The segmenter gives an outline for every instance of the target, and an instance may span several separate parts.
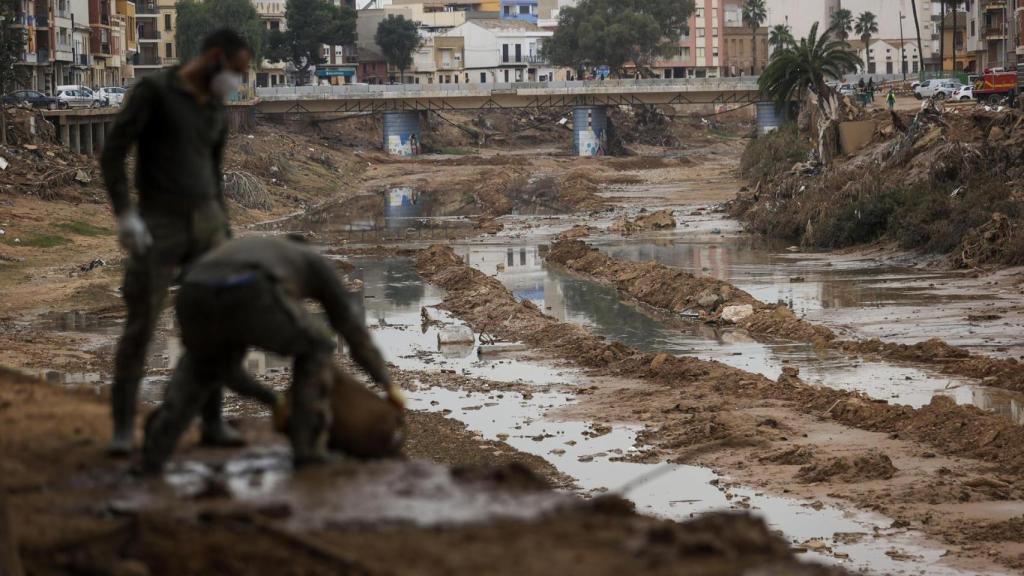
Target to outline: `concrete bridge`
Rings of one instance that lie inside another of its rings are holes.
[[[263,114],[295,114],[367,112],[384,114],[384,147],[389,153],[400,156],[416,155],[421,141],[419,114],[428,111],[493,110],[529,108],[572,108],[574,123],[574,153],[584,156],[603,154],[607,133],[607,107],[623,105],[738,104],[755,102],[761,99],[756,77],[732,78],[623,80],[497,84],[428,84],[319,86],[262,88],[257,90],[257,110]]]
[[[55,126],[61,143],[76,153],[94,156],[99,155],[120,109],[116,107],[106,107],[102,108],[86,108],[50,111],[43,111],[44,117]],[[243,131],[253,126],[255,122],[255,108],[251,102],[227,104],[227,114],[230,130],[235,131]]]

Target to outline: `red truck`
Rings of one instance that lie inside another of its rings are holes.
[[[1006,71],[1001,68],[986,69],[982,76],[978,77],[974,84],[973,91],[973,98],[980,102],[988,102],[994,105],[1000,103],[1005,99],[1013,99],[1018,89],[1018,75],[1016,71]]]

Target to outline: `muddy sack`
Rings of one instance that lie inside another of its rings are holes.
[[[404,416],[401,410],[365,387],[362,383],[335,366],[333,370],[334,382],[330,392],[329,402],[332,416],[328,441],[328,448],[353,456],[363,458],[378,458],[396,455],[401,449],[405,436]]]

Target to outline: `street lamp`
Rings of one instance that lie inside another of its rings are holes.
[[[899,15],[900,43],[901,43],[900,49],[901,55],[901,68],[904,83],[907,79],[907,65],[905,49],[905,45],[903,31],[903,21],[906,17],[900,10]]]

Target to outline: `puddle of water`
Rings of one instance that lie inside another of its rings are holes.
[[[511,370],[507,359],[482,360],[478,358],[479,335],[474,333],[474,343],[462,346],[439,346],[438,339],[440,328],[436,325],[423,327],[422,308],[438,305],[443,300],[443,291],[422,282],[410,258],[395,258],[386,260],[370,259],[356,261],[357,269],[353,275],[363,280],[362,299],[367,324],[386,359],[403,369],[432,371],[453,370],[469,376],[503,382],[527,382],[535,384],[553,384],[565,382],[569,372],[530,362],[517,362],[515,370]],[[435,309],[432,313],[443,320],[454,322],[446,313]]]
[[[1009,416],[1024,425],[1024,395],[977,385],[970,380],[954,378],[918,368],[865,361],[803,343],[762,343],[754,340],[741,331],[684,321],[668,322],[656,319],[623,302],[615,289],[546,268],[543,257],[547,249],[544,245],[513,246],[465,244],[455,249],[469,264],[497,278],[520,300],[530,300],[552,317],[586,326],[595,333],[645,351],[687,355],[719,362],[774,379],[780,375],[784,366],[798,367],[804,380],[833,387],[859,391],[891,402],[918,407],[928,404],[935,395],[948,395],[961,404],[971,404]]]
[[[306,530],[372,523],[376,527],[390,523],[412,524],[423,527],[478,523],[498,518],[528,520],[573,503],[572,496],[555,492],[497,491],[485,482],[462,481],[454,477],[447,467],[424,461],[389,460],[369,461],[343,460],[328,469],[311,469],[296,473],[292,470],[290,450],[283,445],[238,453],[225,462],[213,464],[192,460],[174,462],[164,474],[163,480],[178,503],[181,499],[200,500],[208,496],[230,495],[234,500],[251,504],[287,507],[288,523],[296,529]],[[142,508],[168,501],[161,498],[162,486],[145,485],[127,495],[118,506]]]
[[[647,475],[651,480],[637,484],[624,494],[637,505],[639,511],[682,521],[708,511],[728,509],[748,509],[759,515],[796,545],[811,539],[823,539],[834,552],[850,555],[847,561],[822,552],[808,552],[809,557],[822,562],[844,564],[853,569],[867,569],[883,573],[960,574],[964,573],[940,564],[945,549],[922,543],[920,535],[909,531],[889,528],[892,520],[869,512],[844,510],[828,505],[816,510],[800,500],[767,496],[749,488],[730,486],[710,469],[683,465],[656,465],[615,461],[633,451],[638,426],[615,426],[607,433],[597,436],[583,422],[558,422],[545,419],[543,413],[572,401],[570,396],[554,393],[535,393],[527,400],[520,394],[504,392],[502,398],[484,393],[463,393],[440,388],[430,388],[409,394],[410,408],[435,411],[452,410],[451,415],[488,439],[504,441],[519,450],[545,458],[563,472],[573,477],[584,492],[597,493],[620,489]],[[912,560],[896,560],[885,553],[894,549],[910,555]],[[864,538],[852,543],[843,540],[842,534],[862,533]]]

